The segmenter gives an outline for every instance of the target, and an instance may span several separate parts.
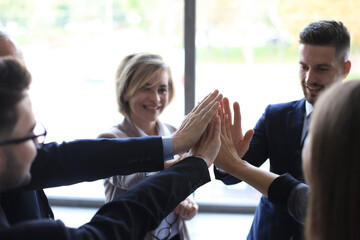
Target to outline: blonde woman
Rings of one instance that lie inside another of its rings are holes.
[[[155,135],[159,135],[163,136],[172,134],[176,129],[172,126],[158,120],[159,116],[171,101],[174,95],[174,90],[172,78],[169,66],[165,64],[163,60],[159,55],[143,53],[126,56],[119,66],[116,75],[116,94],[120,113],[124,115],[124,120],[119,124],[113,127],[107,132],[98,136],[102,138],[115,138],[138,137]],[[195,216],[198,210],[198,206],[190,195],[169,215],[162,221],[158,228],[146,235],[145,239],[190,239],[184,220],[189,220]],[[106,179],[104,182],[106,201],[110,201],[133,187],[142,180],[156,173],[157,172],[140,172],[134,174],[123,176],[116,176]]]

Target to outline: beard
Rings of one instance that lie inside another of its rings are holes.
[[[321,85],[317,84],[313,84],[313,86],[320,87],[322,88],[321,92],[320,91],[318,94],[312,94],[307,91],[307,87],[304,80],[303,82],[302,80],[301,84],[302,90],[305,98],[310,104],[314,105],[316,101],[320,94],[322,91],[323,93],[323,91],[325,87]]]
[[[31,178],[31,175],[29,169],[25,169],[25,168],[16,158],[12,152],[13,151],[7,150],[9,151],[5,151],[6,158],[5,163],[5,168],[2,173],[0,179],[1,189],[9,189],[18,187],[26,184],[30,182]]]

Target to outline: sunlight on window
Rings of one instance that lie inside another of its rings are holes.
[[[26,62],[33,76],[31,94],[35,114],[48,130],[48,141],[66,141],[82,138],[93,138],[121,121],[122,115],[117,112],[114,85],[115,71],[122,58],[128,54],[139,52],[149,52],[161,55],[171,68],[175,84],[175,99],[161,116],[161,120],[178,127],[184,116],[184,70],[183,28],[184,4],[183,0],[121,1],[110,0],[100,1],[93,0],[55,1],[40,0],[34,1],[5,1],[1,6],[0,28],[8,32],[23,50]],[[315,20],[332,18],[343,21],[352,34],[352,68],[347,80],[360,76],[358,47],[360,41],[358,27],[360,19],[351,4],[327,4],[328,8],[312,8],[311,3],[297,7],[302,1],[252,0],[233,1],[229,0],[197,0],[196,102],[215,89],[219,89],[231,102],[239,101],[243,117],[243,130],[252,129],[268,104],[290,101],[302,98],[298,77],[297,48],[297,33],[308,23]],[[219,204],[233,204],[256,205],[260,194],[244,183],[228,187],[218,181],[213,181],[194,193],[198,201]],[[104,198],[102,181],[46,190],[48,194],[57,197]],[[322,5],[331,0],[321,0]],[[262,168],[269,169],[266,163]],[[358,4],[355,0],[352,4]]]

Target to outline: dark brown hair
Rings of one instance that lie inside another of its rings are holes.
[[[360,238],[360,232],[359,227],[360,203],[360,80],[354,80],[343,83],[337,83],[332,86],[321,95],[315,105],[310,127],[311,147],[311,156],[309,168],[309,183],[311,187],[309,206],[306,223],[306,239],[317,239],[321,240],[336,239],[345,239],[354,240]]]
[[[17,121],[18,117],[18,113],[16,109],[16,105],[21,101],[24,96],[24,90],[28,89],[31,81],[31,76],[24,65],[18,60],[14,58],[10,57],[4,57],[0,59],[0,134],[9,134],[12,130]]]
[[[331,46],[335,47],[337,57],[343,61],[347,61],[349,56],[350,46],[350,36],[349,32],[342,22],[338,22],[330,20],[320,20],[322,21],[317,21],[309,24],[300,32],[299,37],[299,42],[303,44],[315,45],[322,46]]]

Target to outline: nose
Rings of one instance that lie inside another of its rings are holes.
[[[154,103],[159,103],[161,101],[160,94],[156,91],[152,91],[150,98]]]
[[[307,84],[311,84],[315,82],[315,72],[311,69],[310,69],[306,72],[305,79],[305,83]]]

